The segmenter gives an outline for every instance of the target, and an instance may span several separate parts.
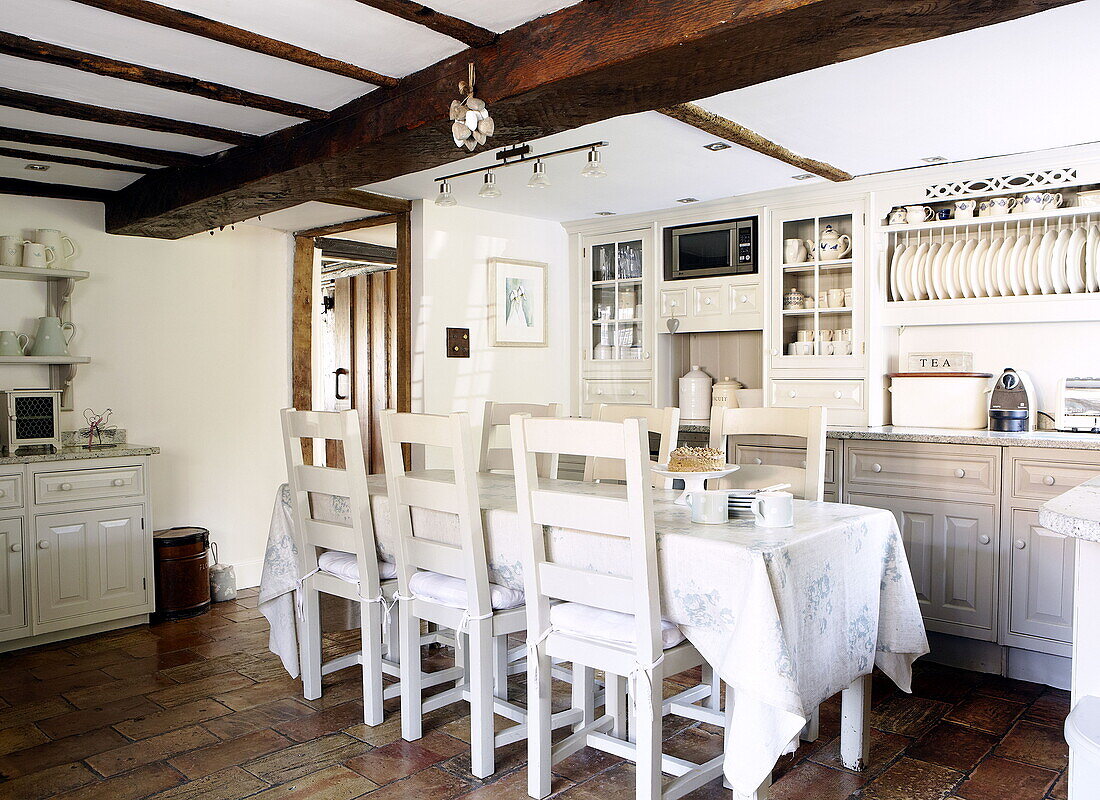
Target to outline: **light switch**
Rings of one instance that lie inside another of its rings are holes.
[[[470,331],[466,328],[446,328],[446,356],[449,358],[470,358]]]

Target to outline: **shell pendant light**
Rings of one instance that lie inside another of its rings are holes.
[[[472,151],[495,133],[495,124],[489,114],[485,102],[474,96],[475,69],[471,62],[468,68],[468,80],[459,82],[459,90],[464,98],[450,102],[449,117],[452,122],[451,131],[456,146],[460,148],[464,147]]]

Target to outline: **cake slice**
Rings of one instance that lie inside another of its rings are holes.
[[[720,470],[725,467],[724,455],[720,449],[705,447],[679,447],[671,452],[669,461],[668,470],[674,472],[707,472]]]

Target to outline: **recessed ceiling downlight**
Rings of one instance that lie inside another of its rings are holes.
[[[50,169],[50,165],[43,164],[37,163],[30,163],[25,165],[24,169],[32,171],[45,171]]]

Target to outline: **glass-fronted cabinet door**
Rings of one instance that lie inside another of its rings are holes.
[[[652,294],[652,235],[649,229],[585,237],[583,242],[582,287],[582,339],[585,349],[586,371],[608,373],[647,371],[650,367],[653,334],[648,317]]]
[[[866,243],[863,206],[841,205],[778,210],[772,214],[773,236],[771,252],[773,283],[772,303],[771,364],[773,369],[840,369],[861,367],[864,361],[865,345],[864,315],[866,271],[863,264]]]

